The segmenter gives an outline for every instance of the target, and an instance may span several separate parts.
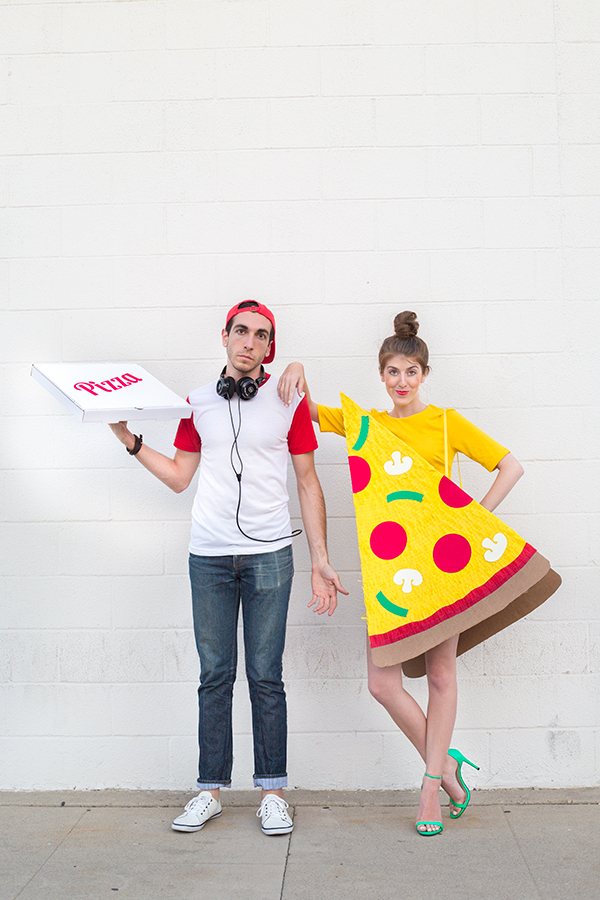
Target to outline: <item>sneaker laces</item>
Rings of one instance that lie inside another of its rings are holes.
[[[257,817],[265,816],[267,818],[274,813],[279,814],[283,811],[289,808],[289,804],[282,798],[273,794],[267,794],[263,799],[259,808],[256,814]],[[277,807],[275,809],[269,808],[273,806]]]
[[[203,805],[204,803],[202,811],[207,808],[213,798],[211,794],[209,799],[204,798],[201,800],[202,795],[197,795],[199,796],[194,797],[186,804],[185,809],[186,812],[194,809],[199,806],[202,801]]]

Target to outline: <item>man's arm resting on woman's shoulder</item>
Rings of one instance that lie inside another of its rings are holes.
[[[177,449],[174,458],[170,458],[154,450],[143,443],[135,458],[150,472],[173,491],[179,493],[185,490],[189,485],[199,465],[201,454]],[[125,445],[128,450],[133,449],[135,442],[135,435],[127,428],[127,422],[122,421],[117,423],[111,423],[110,427],[119,440]]]
[[[311,580],[313,595],[307,606],[315,606],[315,612],[321,614],[327,611],[330,616],[337,606],[337,591],[348,594],[341,584],[339,577],[328,561],[326,538],[326,520],[325,505],[322,490],[314,467],[314,453],[310,452],[291,456],[295,472],[303,522],[308,541],[312,567]]]

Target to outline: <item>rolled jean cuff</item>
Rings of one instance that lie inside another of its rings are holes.
[[[203,782],[198,779],[197,782],[197,788],[200,790],[213,790],[223,788],[231,788],[231,782],[224,783],[222,782]]]
[[[264,790],[278,790],[287,787],[287,775],[274,777],[260,776],[254,776],[254,787],[260,787]]]

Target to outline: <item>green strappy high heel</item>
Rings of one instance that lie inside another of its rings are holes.
[[[418,834],[422,836],[433,836],[439,834],[443,831],[443,823],[436,821],[418,821],[415,826]],[[419,825],[434,825],[438,826],[436,830],[432,831],[423,831],[419,830]],[[426,777],[442,781],[442,776],[433,776],[426,772],[424,774]]]
[[[448,750],[448,755],[452,757],[457,763],[457,767],[456,776],[459,783],[462,788],[466,793],[466,799],[464,803],[456,803],[450,796],[451,805],[459,810],[458,812],[450,811],[451,818],[456,819],[462,815],[466,809],[470,801],[471,797],[470,791],[464,782],[461,775],[462,764],[466,763],[479,771],[478,766],[466,758],[460,751],[452,748]]]

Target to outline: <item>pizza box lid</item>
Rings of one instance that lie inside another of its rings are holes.
[[[191,406],[138,364],[123,362],[103,363],[49,363],[32,365],[31,375],[80,421],[109,423],[124,420],[132,421],[153,419],[164,420],[175,418],[189,418],[192,413]]]

